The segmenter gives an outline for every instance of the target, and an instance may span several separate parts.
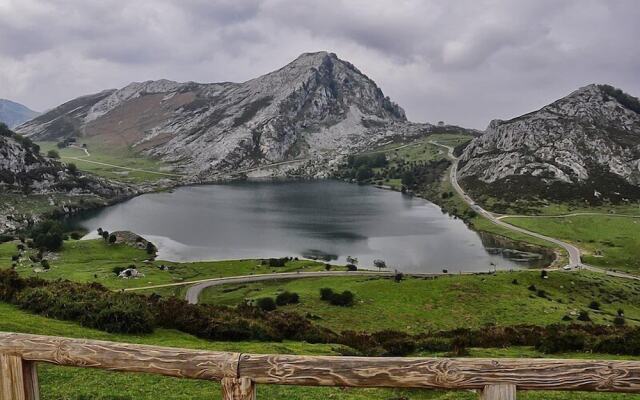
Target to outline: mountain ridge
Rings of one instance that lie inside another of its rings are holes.
[[[609,85],[591,84],[574,91],[568,95],[537,110],[509,120],[493,120],[483,135],[475,139],[467,146],[462,155],[459,177],[471,190],[512,198],[504,189],[519,191],[530,197],[537,196],[558,200],[581,197],[593,203],[606,198],[615,202],[630,198],[640,198],[640,103],[637,111],[623,99],[636,99]]]
[[[338,58],[334,53],[317,52],[303,54],[282,68],[242,83],[182,83],[166,80],[134,82],[120,89],[106,91],[74,99],[18,127],[17,132],[36,140],[60,140],[69,136],[85,137],[97,136],[114,146],[130,146],[142,153],[174,164],[177,169],[207,180],[226,175],[234,171],[303,158],[313,158],[325,153],[348,154],[371,146],[388,137],[418,135],[432,128],[431,124],[415,124],[407,121],[404,110],[389,99],[375,83],[352,64]]]
[[[9,128],[13,128],[39,115],[39,112],[34,111],[22,104],[6,99],[0,98],[0,123],[5,123]]]

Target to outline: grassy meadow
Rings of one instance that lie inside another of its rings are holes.
[[[585,263],[609,269],[621,270],[631,272],[640,272],[640,218],[604,215],[584,215],[578,216],[546,218],[542,217],[518,218],[505,218],[505,222],[537,232],[573,243],[584,251],[582,259]]]
[[[408,278],[399,283],[390,278],[368,277],[336,277],[226,285],[206,288],[201,295],[201,301],[213,304],[236,305],[247,299],[274,297],[283,290],[300,294],[300,304],[282,306],[283,310],[312,315],[316,323],[338,331],[349,329],[371,331],[390,329],[416,333],[427,331],[452,329],[460,327],[477,328],[487,324],[506,325],[529,324],[546,325],[561,322],[564,316],[569,316],[574,323],[580,310],[588,311],[591,319],[596,323],[611,325],[619,307],[624,310],[628,325],[640,323],[640,283],[586,272],[550,272],[545,280],[538,271],[519,271],[515,272],[500,272],[494,275],[454,275],[435,278]],[[339,307],[320,300],[319,292],[321,288],[331,288],[338,293],[348,289],[356,295],[354,307]],[[593,300],[600,304],[599,311],[588,308]]]
[[[66,240],[61,251],[47,255],[51,270],[35,272],[40,269],[40,265],[31,263],[27,254],[17,266],[16,270],[23,276],[37,276],[44,279],[67,279],[78,282],[97,282],[111,289],[120,289],[177,283],[195,280],[230,276],[280,272],[305,271],[317,271],[324,270],[324,263],[308,260],[294,260],[287,262],[284,267],[272,267],[261,265],[261,259],[176,263],[159,260],[146,262],[148,256],[145,251],[123,244],[109,244],[99,238],[95,240]],[[18,253],[15,242],[0,243],[0,268],[7,268],[12,266],[11,256]],[[127,267],[133,265],[146,276],[136,279],[122,279],[117,277],[112,270],[116,267]],[[160,270],[159,265],[169,266],[171,270]]]
[[[82,148],[76,147],[57,148],[56,142],[38,142],[41,148],[41,152],[45,154],[50,150],[56,150],[60,155],[63,162],[76,164],[79,170],[107,178],[133,184],[156,181],[162,179],[177,179],[179,176],[171,176],[171,166],[160,161],[144,157],[128,148],[108,146],[93,138],[83,138],[77,145],[86,144],[90,155],[88,157]],[[140,169],[142,171],[131,171],[124,168]],[[96,162],[114,165],[114,166],[91,163]],[[126,167],[118,168],[113,166]]]

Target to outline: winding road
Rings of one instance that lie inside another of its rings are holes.
[[[453,162],[450,174],[450,181],[455,190],[460,196],[472,209],[486,218],[495,224],[517,232],[525,234],[543,240],[553,243],[565,249],[569,256],[569,264],[572,268],[581,266],[581,252],[579,248],[569,243],[515,226],[501,220],[507,216],[498,216],[476,204],[473,200],[464,190],[459,184],[457,177],[458,171],[459,158],[454,155],[454,148],[431,140],[430,143],[440,147],[446,148],[448,152],[447,157]]]
[[[471,208],[495,224],[504,227],[513,231],[521,233],[543,240],[556,244],[566,250],[569,256],[569,266],[582,269],[622,278],[636,280],[640,280],[640,276],[629,274],[623,272],[611,271],[581,263],[581,250],[576,246],[558,239],[537,233],[508,223],[501,219],[508,217],[527,217],[528,216],[510,215],[497,215],[486,210],[477,204],[472,199],[459,184],[457,179],[459,158],[453,154],[454,148],[434,141],[430,141],[431,144],[448,149],[447,157],[453,162],[450,174],[450,180],[452,185],[456,191]],[[575,215],[597,215],[601,213],[575,213]],[[604,214],[607,215],[617,215],[615,214]],[[570,213],[565,216],[571,216]],[[563,216],[554,216],[558,218]]]

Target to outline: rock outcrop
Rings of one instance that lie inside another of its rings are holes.
[[[640,103],[637,99],[607,85],[588,85],[539,110],[507,121],[495,120],[491,122],[485,134],[473,140],[464,150],[459,171],[459,179],[471,191],[488,193],[497,197],[513,199],[525,196],[562,200],[569,199],[584,199],[594,202],[606,199],[616,202],[640,197]]]
[[[15,196],[32,199],[36,195],[41,195],[49,209],[65,213],[73,209],[81,209],[89,206],[84,200],[91,199],[94,206],[107,204],[136,194],[136,190],[126,185],[82,173],[53,159],[43,157],[39,152],[39,147],[29,139],[17,135],[11,131],[4,125],[0,123],[0,193],[2,197],[0,205],[0,234],[20,228],[30,223],[31,219],[40,217],[38,210],[31,210],[25,215],[18,211],[6,201],[8,196]]]
[[[60,140],[69,136],[82,137],[99,136],[102,141],[113,146],[130,146],[142,153],[174,164],[178,170],[203,180],[210,180],[262,166],[297,160],[306,162],[320,155],[353,153],[395,136],[417,136],[435,128],[429,124],[413,124],[407,121],[404,111],[383,94],[376,84],[351,64],[330,53],[305,53],[281,69],[243,83],[223,83],[201,84],[192,82],[180,83],[165,80],[133,83],[120,90],[110,90],[76,99],[52,110],[19,127],[16,131],[35,140]]]

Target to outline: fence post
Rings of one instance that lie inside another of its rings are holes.
[[[493,385],[486,385],[480,395],[480,400],[516,400],[516,386],[512,384],[495,384]]]
[[[39,387],[37,370],[35,362],[22,360],[24,383],[26,400],[39,400],[40,397],[39,392]]]
[[[0,354],[0,400],[38,400],[39,394],[35,364],[30,362],[25,362],[20,356],[5,354]]]
[[[221,382],[222,390],[222,400],[256,400],[256,389],[255,384],[250,378],[223,378]]]

